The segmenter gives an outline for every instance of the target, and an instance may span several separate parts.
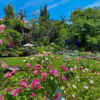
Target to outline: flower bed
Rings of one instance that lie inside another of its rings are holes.
[[[100,78],[100,66],[98,62],[90,59],[88,60],[84,58],[76,58],[66,59],[62,56],[58,55],[54,55],[49,52],[45,52],[42,54],[40,54],[30,58],[26,58],[21,66],[22,66],[20,70],[14,70],[16,69],[11,70],[7,70],[8,68],[7,64],[3,63],[0,68],[0,77],[1,75],[0,82],[1,86],[0,91],[0,100],[45,100],[48,98],[51,100],[58,100],[60,96],[62,96],[67,100],[96,100],[100,98],[100,85],[99,87],[100,81],[99,82]],[[62,92],[56,91],[58,90],[62,90]]]

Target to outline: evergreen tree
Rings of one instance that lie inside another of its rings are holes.
[[[48,22],[49,20],[49,16],[46,4],[43,9],[40,9],[40,24],[42,24],[42,22]]]
[[[40,41],[43,41],[44,39],[44,43],[48,43],[48,32],[49,32],[51,28],[50,29],[51,25],[49,17],[49,15],[46,4],[43,9],[40,9],[40,13],[39,22],[39,35]],[[40,39],[40,37],[41,37],[41,38]]]
[[[24,19],[26,16],[26,12],[24,10],[24,13],[22,9],[20,9],[18,14],[19,14],[20,19],[23,20],[24,20]]]
[[[14,18],[16,15],[13,10],[13,8],[9,3],[4,9],[5,15],[6,20],[7,19],[12,18]]]

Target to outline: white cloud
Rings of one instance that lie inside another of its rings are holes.
[[[48,6],[48,10],[52,9],[59,6],[64,4],[68,2],[70,0],[63,0],[61,1]]]
[[[100,1],[96,2],[85,7],[84,8],[84,9],[89,8],[100,7]]]
[[[70,0],[61,0],[60,2],[54,3],[50,5],[47,6],[47,9],[50,10],[64,4],[68,2]],[[40,9],[37,9],[33,11],[32,14],[33,15],[38,15],[40,13]],[[23,7],[28,8],[26,7],[31,5],[30,4],[26,4],[28,5]],[[50,0],[52,1],[54,0]]]

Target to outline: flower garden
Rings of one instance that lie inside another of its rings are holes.
[[[5,62],[1,64],[0,69],[0,77],[1,75],[0,83],[2,88],[0,88],[1,100],[22,100],[20,99],[27,100],[47,100],[47,98],[51,100],[58,100],[60,96],[63,96],[64,100],[99,100],[100,96],[100,85],[99,87],[100,81],[100,64],[99,60],[94,60],[90,58],[86,58],[82,57],[83,56],[77,57],[65,58],[64,56],[60,55],[55,55],[50,52],[42,52],[44,53],[33,56],[23,58],[20,65],[21,66],[17,65],[17,68],[15,68],[11,69],[9,63],[7,64],[5,58],[3,58]]]
[[[38,19],[33,18],[29,20],[30,21],[25,20],[25,14],[21,9],[18,14],[14,13],[13,8],[9,3],[8,6],[4,9],[5,13],[4,18],[0,19],[0,100],[100,100],[100,47],[99,45],[100,41],[99,34],[100,30],[98,21],[97,21],[100,17],[100,10],[96,9],[87,9],[83,11],[81,10],[77,10],[72,13],[70,19],[72,24],[66,23],[64,19],[58,21],[54,21],[49,18],[49,16],[46,5],[41,11],[40,9],[40,15]],[[84,18],[80,15],[84,14]],[[83,18],[81,21],[81,17]]]

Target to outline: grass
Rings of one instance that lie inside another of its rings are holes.
[[[24,61],[26,57],[3,57],[5,58],[0,58],[0,62],[5,62],[8,66],[19,65],[23,65]]]

